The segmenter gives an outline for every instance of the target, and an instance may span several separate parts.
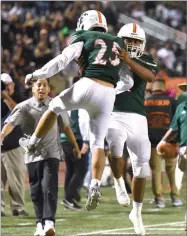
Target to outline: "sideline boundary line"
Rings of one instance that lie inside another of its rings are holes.
[[[113,233],[121,231],[132,230],[135,228],[133,227],[128,227],[126,228],[121,228],[115,229],[103,230],[93,231],[88,233],[84,232],[86,233],[81,233],[70,235],[71,236],[83,236],[92,235],[96,235],[100,233],[100,234]],[[174,226],[178,224],[185,223],[185,221],[179,221],[177,222],[171,222],[159,224],[145,225],[145,228],[157,227],[162,226],[166,226],[166,225],[170,226],[174,225]]]

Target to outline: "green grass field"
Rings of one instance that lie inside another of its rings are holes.
[[[79,212],[68,210],[64,210],[64,206],[60,204],[63,192],[63,188],[59,188],[59,198],[57,214],[56,231],[56,235],[59,236],[98,235],[105,235],[109,236],[118,235],[134,235],[134,233],[132,225],[128,218],[128,214],[131,208],[123,208],[116,202],[114,189],[107,187],[102,189],[102,196],[100,205],[94,212],[88,212],[84,209],[83,211]],[[155,205],[150,203],[152,197],[150,185],[150,181],[148,181],[145,198],[145,201],[143,211],[143,219],[146,230],[146,235],[167,235],[171,236],[180,235],[187,235],[184,230],[185,226],[184,216],[186,207],[185,204],[179,208],[172,207],[168,192],[165,193],[165,196],[167,207],[163,209],[159,209],[155,208]],[[6,200],[7,204],[6,211],[7,217],[2,217],[1,226],[2,235],[7,236],[29,236],[34,234],[35,228],[35,220],[33,208],[29,195],[29,190],[26,195],[26,210],[30,213],[30,217],[13,217],[8,206],[8,195],[6,192]],[[185,200],[185,189],[184,189],[181,197],[184,202]],[[82,205],[84,205],[86,199],[82,198]],[[83,190],[83,196],[85,195],[85,191]]]

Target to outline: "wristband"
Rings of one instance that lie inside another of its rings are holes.
[[[87,144],[88,145],[89,145],[89,141],[85,140],[83,140],[83,143]]]

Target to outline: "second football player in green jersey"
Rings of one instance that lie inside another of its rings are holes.
[[[116,96],[116,100],[114,105],[115,110],[112,114],[106,138],[110,148],[111,156],[109,160],[114,177],[114,182],[117,199],[120,205],[125,206],[129,204],[130,200],[127,194],[122,176],[123,157],[122,159],[124,144],[126,142],[128,148],[131,150],[130,155],[133,170],[132,193],[132,209],[129,218],[133,224],[135,233],[139,235],[145,235],[145,230],[141,214],[145,189],[146,178],[150,173],[149,161],[150,157],[150,150],[151,148],[147,130],[147,122],[144,109],[144,92],[146,88],[146,83],[154,80],[157,66],[152,57],[144,53],[146,39],[144,30],[138,25],[134,23],[130,23],[123,26],[118,33],[118,36],[124,38],[127,50],[119,49],[117,54],[124,62],[127,66],[123,66],[120,72],[121,76],[130,74],[134,81],[134,85],[131,89],[131,91],[126,92],[117,85],[116,91],[119,95]],[[118,91],[123,93],[118,93]]]
[[[115,86],[119,79],[119,75],[118,74],[121,67],[123,63],[114,52],[117,52],[117,48],[125,48],[124,41],[123,39],[109,34],[95,31],[78,31],[72,35],[70,39],[70,44],[80,42],[84,42],[84,46],[81,55],[83,57],[85,64],[85,69],[83,72],[82,76],[96,78],[111,83]]]

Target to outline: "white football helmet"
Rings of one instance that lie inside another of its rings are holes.
[[[127,51],[128,51],[131,58],[137,57],[141,57],[144,51],[146,42],[146,39],[144,30],[140,26],[135,23],[130,23],[123,26],[118,33],[118,37],[126,38],[137,39],[141,41],[140,45],[138,46],[130,44],[129,44],[125,41],[127,47]]]
[[[88,10],[82,14],[78,20],[77,24],[77,28],[76,31],[81,30],[90,30],[96,27],[103,28],[105,31],[106,32],[108,31],[107,22],[105,17],[101,12],[94,10]]]

